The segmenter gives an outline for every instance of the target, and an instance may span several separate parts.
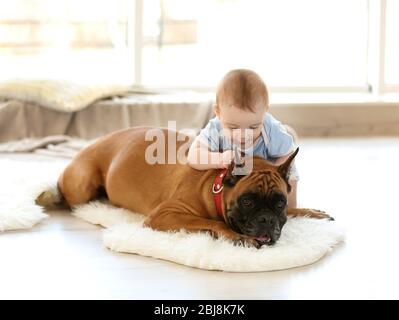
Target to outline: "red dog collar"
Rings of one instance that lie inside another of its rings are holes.
[[[226,175],[227,175],[228,169],[223,169],[221,170],[220,170],[215,178],[212,188],[212,192],[214,195],[214,200],[216,209],[219,216],[225,221],[226,221],[223,210],[222,200],[223,180]]]

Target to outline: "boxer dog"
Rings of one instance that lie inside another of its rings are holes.
[[[98,139],[95,143],[80,151],[59,177],[57,185],[61,201],[69,207],[86,203],[104,194],[108,197],[110,203],[147,216],[144,225],[159,231],[173,231],[184,229],[189,232],[209,231],[214,237],[223,237],[239,243],[259,247],[265,244],[272,245],[278,240],[288,216],[306,216],[321,219],[330,217],[322,211],[310,209],[287,208],[287,195],[290,190],[288,175],[291,164],[297,153],[298,149],[281,166],[275,166],[262,158],[254,157],[252,161],[252,171],[247,175],[234,175],[234,162],[229,169],[213,169],[205,171],[197,171],[183,162],[186,158],[190,141],[189,136],[177,133],[185,139],[176,140],[176,133],[166,129],[146,127],[136,127],[115,132]],[[175,164],[164,161],[160,163],[149,163],[147,158],[149,150],[156,151],[158,157],[162,153],[179,157]],[[169,138],[173,132],[175,139],[166,139],[159,144],[156,150],[151,149],[153,142],[145,138],[150,131],[156,130]],[[43,192],[36,200],[37,204],[45,206],[51,203],[48,192]],[[180,148],[186,151],[179,153]]]

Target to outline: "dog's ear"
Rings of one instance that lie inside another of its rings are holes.
[[[279,173],[283,178],[287,184],[289,193],[291,191],[291,187],[289,183],[289,175],[291,166],[294,159],[298,153],[299,151],[299,147],[297,147],[297,148],[289,157],[283,164],[278,167],[278,171]]]

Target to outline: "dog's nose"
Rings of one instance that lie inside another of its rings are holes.
[[[260,223],[266,223],[267,221],[266,217],[262,216],[260,216],[259,218],[258,216],[257,222]]]
[[[260,225],[261,224],[269,226],[272,226],[274,222],[274,221],[273,217],[269,216],[266,216],[264,215],[259,217],[258,216],[257,221]]]

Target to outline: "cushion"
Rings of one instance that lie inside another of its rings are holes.
[[[0,98],[11,99],[15,99],[28,102],[32,102],[42,106],[48,108],[63,112],[72,112],[80,110],[86,107],[97,100],[107,97],[123,94],[129,91],[129,86],[121,84],[109,83],[79,83],[66,80],[44,79],[15,79],[0,82]]]

